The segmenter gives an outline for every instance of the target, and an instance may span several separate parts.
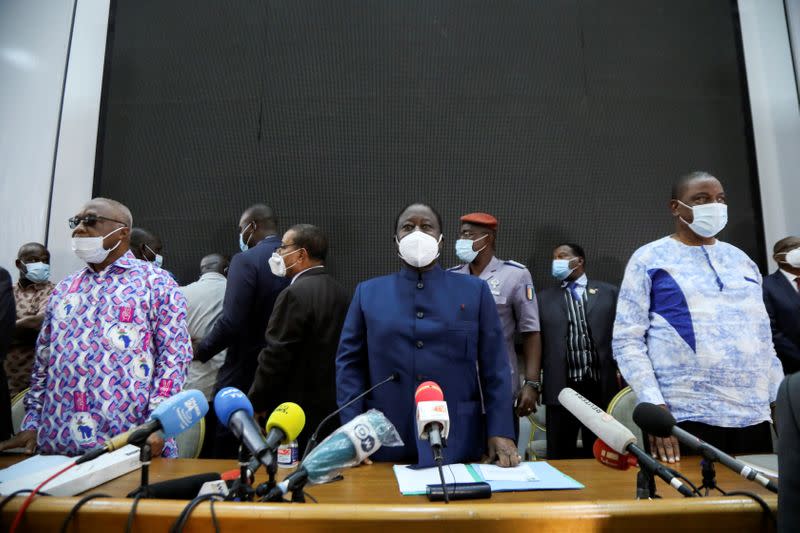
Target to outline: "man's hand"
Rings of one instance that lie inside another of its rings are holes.
[[[680,461],[680,450],[679,443],[676,437],[674,436],[663,438],[648,435],[651,455],[654,459],[659,459],[663,462],[667,462],[672,463]],[[667,405],[661,404],[660,407],[668,411]]]
[[[519,465],[521,458],[518,453],[517,448],[512,440],[504,437],[490,437],[488,440],[488,448],[487,452],[488,456],[484,462],[487,463],[493,463],[502,467],[514,467]]]
[[[35,454],[37,442],[37,432],[34,430],[25,430],[27,431],[22,431],[13,437],[0,443],[0,451],[16,448],[25,448],[25,453],[30,455]]]
[[[656,459],[659,459],[663,462],[675,463],[680,461],[679,443],[676,437],[672,436],[665,438],[655,437],[651,435],[648,435],[650,444],[651,456]]]
[[[516,401],[516,415],[519,417],[529,416],[531,414],[536,412],[536,405],[539,404],[540,397],[539,392],[530,386],[523,386],[518,393]]]
[[[151,448],[151,453],[154,458],[160,456],[163,450],[164,440],[160,434],[161,433],[157,432],[152,434],[148,437],[147,442]]]
[[[196,354],[201,343],[203,339],[192,338],[191,340],[192,352],[196,359]]]

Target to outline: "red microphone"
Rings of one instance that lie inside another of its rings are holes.
[[[442,390],[436,382],[428,381],[419,385],[415,392],[417,433],[418,437],[423,440],[429,440],[434,452],[434,458],[438,461],[441,457],[441,449],[443,445],[443,439],[447,438],[450,424],[447,404],[444,400]]]
[[[637,466],[638,463],[636,457],[630,454],[620,454],[607,445],[604,441],[598,438],[593,445],[593,453],[595,458],[601,463],[609,467],[621,470],[626,470],[632,466]]]

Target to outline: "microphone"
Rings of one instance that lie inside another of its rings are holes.
[[[772,492],[777,493],[778,489],[774,482],[757,470],[748,466],[708,443],[677,426],[676,420],[669,411],[651,403],[644,402],[638,404],[633,412],[633,420],[644,432],[660,437],[675,436],[678,440],[700,454],[709,461],[717,461],[746,479],[757,482]]]
[[[598,438],[593,445],[593,456],[602,464],[609,467],[621,470],[627,470],[632,466],[638,466],[637,458],[627,453],[619,454],[606,444],[605,442]]]
[[[140,487],[128,494],[127,497],[131,498],[141,494],[147,498],[182,500],[191,500],[195,498],[202,487],[207,482],[223,479],[219,473],[203,473],[150,484],[145,488]]]
[[[643,450],[636,445],[637,440],[631,431],[616,420],[609,414],[572,389],[567,387],[559,393],[558,399],[561,404],[565,408],[598,437],[608,444],[611,449],[620,454],[630,453],[637,459],[640,467],[658,476],[686,497],[691,497],[695,494],[676,476],[677,472],[662,465]]]
[[[305,416],[303,410],[296,404],[288,402],[280,405],[270,416],[270,421],[267,425],[268,434],[267,441],[263,438],[260,430],[253,417],[253,408],[251,403],[243,392],[233,387],[227,387],[220,390],[215,397],[214,404],[216,414],[220,422],[232,432],[253,455],[255,459],[267,467],[274,461],[274,453],[281,441],[290,442],[295,439],[302,429],[305,422]]]
[[[417,407],[416,414],[417,436],[423,440],[429,440],[433,451],[435,461],[442,462],[442,455],[443,439],[446,439],[449,433],[449,415],[446,402],[443,397],[443,393],[439,385],[432,381],[428,381],[419,385],[415,393],[415,400]]]
[[[118,449],[128,444],[142,446],[150,435],[160,430],[164,433],[164,438],[171,438],[183,432],[203,418],[208,411],[208,403],[202,392],[195,389],[189,389],[181,392],[161,402],[153,411],[148,422],[110,439],[101,447],[84,454],[76,460],[76,464],[81,464],[92,460],[104,454]]]
[[[266,501],[280,501],[287,492],[300,489],[309,481],[313,483],[321,483],[332,480],[341,469],[357,465],[374,453],[382,446],[402,446],[403,442],[394,426],[384,414],[377,410],[372,409],[356,417],[335,431],[310,453],[297,470],[271,490],[266,497]]]
[[[350,406],[363,397],[377,389],[377,388],[390,381],[396,380],[399,376],[398,372],[394,372],[383,380],[374,385],[362,393],[350,400],[323,419],[318,425],[316,429],[308,441],[301,460],[304,460],[308,455],[317,445],[317,441],[318,435],[324,425],[331,419],[345,409]]]

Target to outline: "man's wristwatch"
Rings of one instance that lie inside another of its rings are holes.
[[[541,392],[542,386],[540,381],[536,381],[525,379],[523,383],[523,387],[525,386],[529,386],[531,387],[538,392]]]

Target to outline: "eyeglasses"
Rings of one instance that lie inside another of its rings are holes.
[[[104,220],[117,223],[127,227],[127,223],[106,217],[92,214],[88,214],[82,217],[77,216],[71,217],[68,221],[70,229],[74,229],[82,223],[87,227],[91,227],[95,225],[99,220]]]
[[[297,245],[294,243],[289,243],[285,244],[281,243],[282,244],[278,246],[277,249],[282,250],[284,250],[288,248],[289,247]]]

